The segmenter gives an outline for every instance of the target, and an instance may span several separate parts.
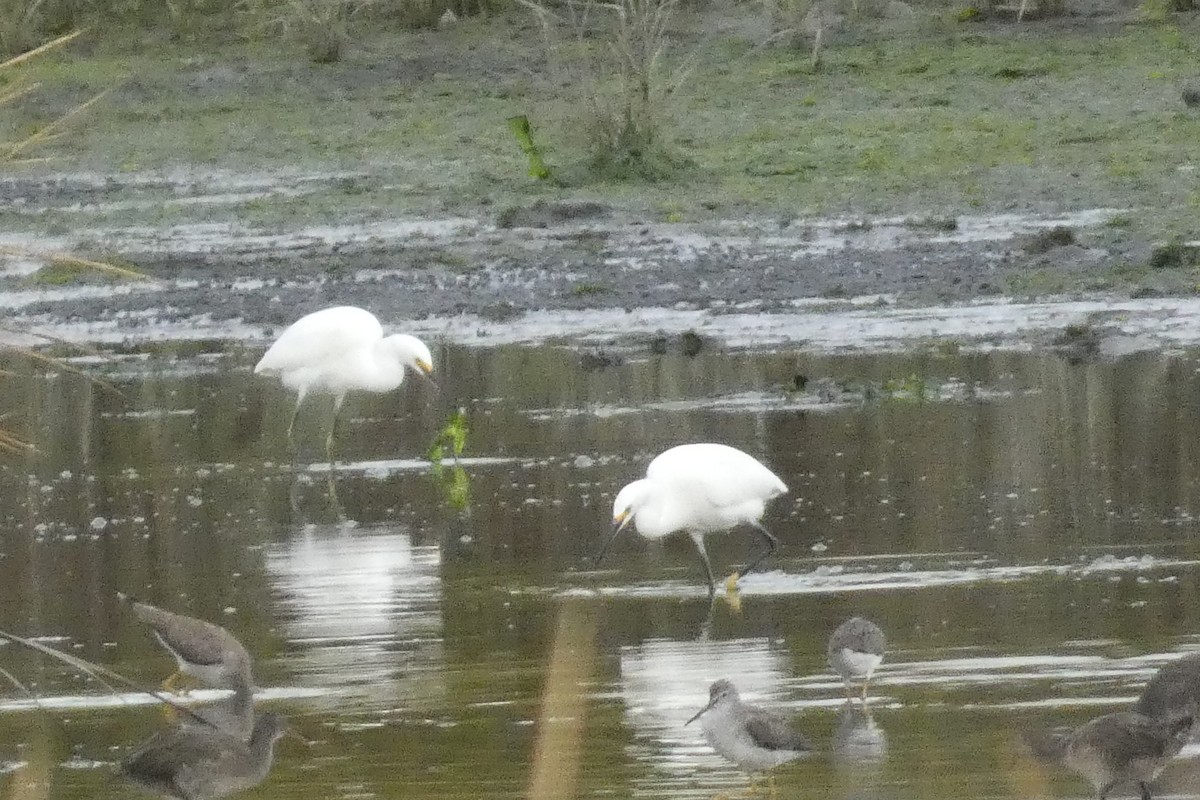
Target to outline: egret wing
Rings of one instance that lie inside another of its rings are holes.
[[[683,445],[667,450],[652,461],[647,470],[647,477],[657,481],[669,482],[707,499],[717,507],[738,505],[752,498],[768,500],[787,491],[786,485],[773,473],[753,457],[735,448],[719,444],[702,443]]]
[[[326,309],[306,315],[287,328],[256,365],[255,373],[286,372],[341,358],[346,352],[372,345],[383,337],[383,328],[373,314],[360,308],[344,306]]]

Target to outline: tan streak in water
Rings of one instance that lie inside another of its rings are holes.
[[[8,791],[4,796],[4,800],[46,800],[50,794],[53,762],[51,752],[49,723],[44,719],[29,734],[30,738],[29,745],[25,753],[26,765],[17,771],[9,784]]]
[[[585,719],[586,699],[580,689],[580,684],[590,679],[594,664],[594,643],[597,624],[595,610],[589,603],[576,599],[564,600],[559,609],[556,629],[538,723],[531,778],[527,796],[528,800],[546,800],[572,797],[576,795]]]

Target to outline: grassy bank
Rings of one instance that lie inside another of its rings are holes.
[[[828,47],[822,68],[813,71],[805,50],[756,45],[764,36],[728,23],[756,10],[736,6],[671,32],[668,59],[694,58],[691,74],[661,110],[666,141],[692,163],[659,182],[606,180],[584,169],[588,132],[580,117],[581,92],[547,61],[537,27],[527,13],[466,19],[443,31],[380,31],[347,49],[337,64],[314,64],[295,46],[249,43],[141,41],[130,31],[95,32],[87,41],[27,68],[42,91],[5,112],[3,138],[19,136],[106,87],[118,86],[62,143],[49,146],[47,170],[129,173],[183,166],[240,171],[354,171],[366,175],[300,199],[252,199],[211,212],[267,223],[297,215],[366,218],[402,213],[485,213],[543,198],[588,196],[674,220],[757,213],[801,214],[923,212],[935,214],[1111,206],[1131,209],[1132,224],[1160,236],[1196,236],[1200,186],[1196,173],[1200,112],[1183,107],[1179,90],[1197,80],[1200,25],[1194,15],[1176,15],[1165,23],[1040,22],[1019,24],[936,21],[898,36],[882,31]],[[535,182],[505,120],[517,113],[530,117],[536,140],[561,181]],[[166,210],[149,222],[171,221]]]

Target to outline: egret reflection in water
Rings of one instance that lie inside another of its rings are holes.
[[[721,641],[649,640],[637,645],[622,647],[620,653],[620,690],[625,709],[625,722],[635,735],[630,751],[632,756],[646,761],[652,770],[677,777],[694,776],[699,769],[722,769],[723,773],[713,773],[704,780],[713,786],[737,786],[744,782],[744,777],[714,754],[697,727],[685,725],[707,698],[711,682],[725,676],[735,676],[746,697],[760,699],[776,695],[788,675],[786,652],[765,638],[746,638]]]
[[[346,686],[349,675],[355,692],[363,692],[380,701],[410,695],[433,704],[443,695],[442,674],[440,553],[436,546],[414,547],[410,535],[390,528],[313,527],[287,542],[271,546],[266,553],[266,568],[281,598],[283,629],[299,652],[290,659],[292,670],[309,686]]]
[[[237,622],[233,632],[280,645],[276,652],[248,639],[269,703],[288,691],[287,715],[322,731],[323,749],[307,763],[285,742],[261,797],[526,798],[534,743],[557,708],[544,705],[558,606],[604,534],[615,493],[654,454],[683,441],[720,440],[760,456],[794,491],[771,505],[772,531],[782,541],[771,571],[744,578],[742,616],[719,612],[707,641],[695,642],[702,589],[690,541],[663,540],[667,556],[649,564],[631,543],[597,599],[594,680],[582,688],[579,797],[704,798],[747,785],[684,721],[702,704],[711,681],[729,677],[749,701],[784,714],[804,706],[794,721],[824,753],[779,769],[775,778],[798,796],[891,800],[1079,796],[1086,784],[1054,769],[1038,786],[1017,785],[1004,747],[1013,726],[1034,715],[1073,725],[1131,703],[1164,660],[1197,647],[1200,495],[1200,378],[1194,353],[1073,366],[1039,353],[822,354],[707,348],[694,359],[632,353],[617,367],[583,374],[571,347],[447,347],[443,398],[471,409],[470,514],[450,514],[426,462],[396,457],[419,452],[439,420],[411,394],[413,412],[395,420],[396,397],[366,394],[354,400],[364,419],[394,419],[397,436],[374,436],[374,426],[348,430],[337,482],[348,525],[308,525],[287,507],[282,438],[261,435],[264,390],[245,351],[133,353],[111,377],[142,406],[136,412],[62,376],[0,382],[5,410],[28,409],[41,454],[29,463],[0,465],[5,536],[0,539],[0,627],[62,639],[70,649],[157,683],[169,659],[107,599],[120,587],[152,591],[156,603]],[[48,744],[48,769],[18,768],[39,786],[49,774],[54,798],[128,798],[128,788],[110,779],[114,743],[133,745],[130,710],[161,726],[154,698],[106,692],[62,672],[41,669],[3,648],[0,666],[37,679],[48,708],[69,710],[68,734],[81,755],[59,769],[62,748]],[[893,645],[873,681],[874,717],[838,734],[841,680],[822,668],[828,634],[847,616],[862,613],[882,624]],[[853,398],[824,404],[811,392],[778,393],[798,371],[861,386],[917,373],[928,389],[923,400]],[[17,765],[39,747],[28,703],[0,701],[0,758]],[[1157,780],[1167,797],[1195,794],[1193,744]],[[308,467],[303,508],[316,523],[332,518],[319,464]],[[713,564],[743,564],[752,536],[711,538]],[[863,740],[887,728],[885,759],[851,761],[876,746]],[[10,796],[16,776],[5,774],[0,795]]]

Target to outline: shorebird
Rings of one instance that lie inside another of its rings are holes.
[[[326,440],[326,454],[331,464],[333,443],[338,415],[347,394],[351,391],[383,393],[400,387],[408,368],[429,379],[433,371],[432,357],[427,346],[414,336],[403,334],[385,336],[377,318],[366,310],[349,305],[319,310],[300,318],[283,332],[254,368],[254,373],[279,377],[284,386],[296,392],[297,397],[287,430],[288,443],[294,447],[293,427],[301,405],[310,392],[333,395],[333,410]]]
[[[1142,800],[1153,800],[1149,785],[1186,743],[1193,722],[1190,715],[1173,719],[1156,719],[1137,712],[1116,712],[1099,717],[1076,728],[1064,727],[1056,728],[1044,735],[1027,737],[1035,755],[1047,762],[1060,764],[1083,776],[1092,786],[1099,800],[1106,800],[1113,789],[1122,784],[1133,783],[1139,786]]]
[[[216,800],[248,789],[261,783],[270,771],[274,755],[274,743],[287,732],[285,718],[269,713],[257,717],[248,741],[220,730],[200,725],[176,727],[154,734],[120,764],[120,773],[138,786],[167,798],[183,800]]]
[[[876,624],[862,617],[855,616],[845,621],[831,634],[827,647],[827,659],[829,664],[843,679],[848,700],[853,697],[852,683],[861,683],[861,701],[866,701],[869,682],[874,672],[883,660],[886,643],[885,634]]]
[[[1200,653],[1193,653],[1182,657],[1161,667],[1146,685],[1134,707],[1135,711],[1155,718],[1176,718],[1189,715],[1195,717],[1200,711]]]
[[[234,690],[233,694],[205,706],[191,708],[189,714],[183,714],[176,717],[177,724],[184,727],[193,726],[218,730],[233,736],[244,742],[251,737],[255,723],[253,689],[247,685]]]
[[[118,593],[119,599],[128,605],[138,619],[149,626],[162,646],[175,657],[179,669],[163,683],[163,688],[170,690],[182,674],[190,676],[211,687],[249,690],[252,686],[251,659],[244,646],[224,628],[206,621],[174,613],[133,599],[122,593]]]
[[[735,448],[722,444],[699,443],[676,446],[657,456],[647,468],[646,477],[626,485],[617,495],[613,507],[613,529],[596,559],[597,567],[617,535],[633,521],[642,538],[656,540],[678,531],[686,532],[695,544],[704,568],[710,596],[715,595],[715,581],[704,543],[704,535],[728,531],[743,523],[755,528],[766,543],[765,549],[743,569],[730,575],[725,584],[728,592],[732,594],[740,577],[751,571],[778,548],[778,540],[760,523],[767,502],[788,491],[783,481],[755,458]]]
[[[722,679],[711,684],[709,703],[684,725],[703,717],[701,724],[705,738],[717,753],[749,773],[762,772],[797,758],[813,749],[809,739],[791,727],[787,720],[763,709],[742,702],[737,690],[730,681]]]

